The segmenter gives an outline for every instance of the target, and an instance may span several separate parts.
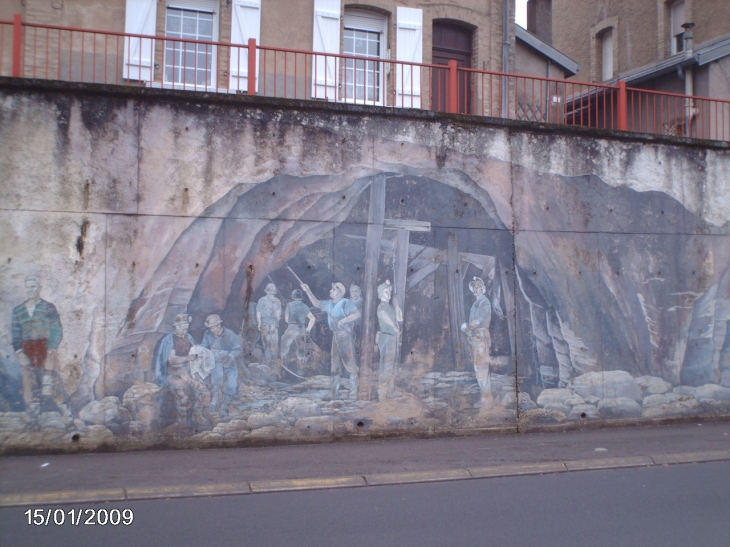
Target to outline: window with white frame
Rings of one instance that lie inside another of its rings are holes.
[[[610,80],[614,76],[613,47],[613,28],[608,28],[599,37],[601,48],[601,69],[602,81]]]
[[[386,104],[388,64],[374,60],[390,58],[388,42],[388,16],[365,9],[347,9],[341,22],[341,0],[314,0],[313,51],[318,52],[312,59],[312,97],[329,101],[342,100],[372,104]],[[399,7],[396,12],[396,60],[411,63],[421,63],[423,58],[422,29],[423,9]],[[395,106],[421,107],[421,76],[420,69],[407,64],[396,64],[394,75]],[[340,53],[367,58],[362,60],[343,60],[336,55]],[[344,32],[341,52],[340,31]]]
[[[670,16],[671,44],[670,49],[672,55],[684,51],[684,28],[681,26],[686,22],[685,13],[685,4],[684,0],[680,0],[672,3],[670,7]]]
[[[362,10],[346,10],[344,18],[343,54],[374,59],[380,59],[387,56],[387,18],[379,13]],[[344,80],[343,99],[347,101],[363,102],[374,104],[382,104],[384,95],[384,66],[382,62],[357,59],[344,59]]]
[[[213,0],[176,0],[167,5],[165,36],[182,40],[165,40],[164,65],[164,84],[180,85],[194,87],[214,87],[216,70],[216,47],[210,44],[201,44],[196,41],[217,41],[217,2]]]

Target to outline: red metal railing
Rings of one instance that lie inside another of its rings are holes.
[[[632,88],[627,89],[628,130],[647,133],[684,136],[717,140],[730,140],[730,102],[702,97]]]
[[[545,123],[556,123],[618,129],[619,87],[607,85],[549,78],[463,68],[459,68],[459,83],[468,85],[471,95],[466,109],[460,104],[460,111],[487,116],[494,116]],[[462,90],[460,99],[467,94]]]
[[[143,35],[26,23],[17,14],[12,21],[0,21],[0,75],[122,85],[139,85],[208,92],[257,94],[267,96],[381,106],[415,108],[522,120],[724,140],[730,139],[730,101],[630,88],[622,81],[615,86],[457,67],[456,62],[440,65],[260,46],[254,40],[241,44]]]

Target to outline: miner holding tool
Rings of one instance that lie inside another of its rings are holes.
[[[330,292],[331,300],[320,300],[314,296],[308,285],[303,282],[297,277],[301,284],[301,288],[307,295],[313,305],[327,313],[329,326],[333,334],[331,353],[331,397],[334,401],[337,397],[340,385],[340,377],[343,366],[350,376],[350,389],[349,398],[353,400],[358,400],[359,382],[359,371],[355,356],[355,348],[353,330],[354,322],[360,318],[361,314],[353,301],[345,298],[346,290],[345,286],[339,282],[333,283]]]
[[[265,364],[271,369],[274,376],[279,377],[281,373],[280,367],[279,348],[279,327],[282,311],[282,306],[281,302],[275,295],[277,292],[277,286],[273,282],[267,284],[265,288],[265,296],[259,299],[256,308],[256,314],[257,322],[264,350]]]
[[[313,327],[316,319],[307,306],[302,302],[303,296],[301,290],[294,289],[291,294],[292,301],[287,303],[284,314],[285,320],[288,326],[281,340],[280,354],[282,361],[288,356],[292,343],[295,343],[295,348],[299,374],[303,374],[304,366],[306,363],[306,337]]]

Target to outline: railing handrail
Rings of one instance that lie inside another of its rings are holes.
[[[108,30],[104,30],[26,22],[21,23],[26,27],[116,36],[127,38],[136,38],[150,40],[159,40],[225,47],[248,49],[250,45],[230,42],[190,39],[168,36],[131,33]],[[443,69],[447,69],[449,65],[429,63],[422,63],[385,58],[378,58],[336,53],[263,45],[256,43],[256,49],[284,53],[322,56],[336,58],[388,63],[409,66]],[[458,71],[514,78],[523,78],[547,82],[566,84],[615,90],[619,90],[619,85],[601,83],[578,80],[539,76],[514,72],[506,72],[468,67],[457,67]],[[649,93],[680,98],[711,100],[730,104],[730,99],[726,99],[697,95],[693,95],[631,87],[626,87],[627,91]],[[0,24],[13,25],[13,20],[0,20]]]
[[[550,77],[538,76],[520,73],[495,71],[466,67],[458,67],[457,70],[465,72],[478,73],[484,73],[492,75],[514,78],[523,78],[542,81],[569,84],[577,86],[583,86],[598,87],[615,90],[619,89],[618,85],[607,84],[596,82],[589,82],[578,80],[563,79]],[[446,65],[436,65],[442,67]]]
[[[631,87],[627,87],[627,91],[632,92],[649,93],[655,95],[661,95],[676,98],[684,99],[709,100],[730,105],[730,99],[727,99],[694,95],[683,94],[672,92]]]
[[[52,30],[61,30],[71,32],[80,32],[150,40],[158,40],[182,42],[188,43],[248,49],[248,44],[241,44],[234,42],[228,42],[190,39],[158,35],[152,35],[93,29],[86,28],[23,22],[22,26]],[[429,68],[448,69],[448,64],[420,63],[395,59],[366,57],[347,54],[298,49],[264,45],[256,43],[256,48],[260,50],[285,53],[322,56],[335,58],[360,60]],[[459,67],[458,70],[498,76],[521,77],[549,81],[618,89],[618,86],[571,80],[539,77],[520,73],[495,71],[465,67]],[[0,21],[0,23],[12,24],[12,21]]]

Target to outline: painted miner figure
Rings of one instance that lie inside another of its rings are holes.
[[[356,307],[358,311],[362,316],[363,308],[362,290],[359,286],[353,283],[349,289],[350,299]],[[360,339],[360,329],[362,321],[362,317],[359,317],[354,323],[354,327],[355,339],[358,340]]]
[[[266,295],[259,300],[256,307],[256,316],[262,344],[264,349],[264,354],[265,364],[271,369],[274,376],[278,377],[281,372],[278,352],[279,340],[279,327],[282,311],[282,305],[280,300],[275,296],[277,289],[274,283],[268,283],[265,288]]]
[[[362,316],[356,306],[350,299],[345,298],[346,287],[341,283],[332,283],[330,294],[331,300],[319,300],[313,294],[308,285],[302,283],[301,287],[307,295],[314,306],[327,313],[328,317],[328,324],[333,333],[331,353],[331,400],[337,399],[340,385],[340,377],[343,366],[350,376],[350,388],[349,399],[358,400],[359,380],[359,370],[357,364],[353,332],[354,322]]]
[[[490,357],[491,337],[489,331],[492,313],[490,301],[486,296],[486,287],[484,281],[477,276],[469,284],[469,288],[476,299],[471,308],[468,323],[461,324],[461,330],[465,332],[471,346],[475,373],[481,394],[481,400],[475,407],[489,408],[494,405],[491,389],[490,366]]]
[[[169,387],[174,396],[177,415],[177,425],[182,428],[209,428],[211,423],[204,414],[207,410],[210,403],[210,392],[204,378],[191,370],[191,365],[198,357],[195,351],[191,352],[195,346],[194,340],[188,331],[191,318],[186,314],[177,314],[174,323],[174,332],[167,335],[161,339],[157,346],[153,360],[156,382],[163,387]]]
[[[288,326],[281,339],[280,356],[282,360],[285,360],[290,351],[292,343],[294,343],[298,369],[297,373],[302,374],[307,361],[306,346],[306,337],[313,327],[315,323],[315,318],[307,305],[302,302],[303,296],[301,290],[296,289],[291,292],[292,301],[285,307],[284,317]]]
[[[46,407],[50,410],[58,410],[52,399],[54,389],[53,370],[56,359],[56,353],[62,340],[63,334],[59,315],[54,305],[40,298],[41,285],[38,277],[30,276],[25,279],[26,301],[13,309],[12,316],[12,344],[21,366],[24,399],[30,410],[36,413]]]
[[[241,360],[242,348],[238,336],[231,330],[223,326],[222,320],[219,315],[213,314],[206,318],[205,325],[207,329],[204,334],[201,345],[211,351],[215,360],[215,367],[211,372],[212,398],[210,406],[211,410],[217,412],[220,418],[228,417],[228,411],[232,398],[236,396],[238,392],[239,365]]]
[[[395,388],[395,381],[398,343],[401,332],[400,326],[403,321],[403,315],[397,303],[394,308],[390,303],[392,292],[392,286],[389,279],[377,287],[377,292],[380,303],[377,309],[377,317],[379,325],[379,331],[376,335],[376,342],[379,349],[379,364],[378,397],[381,401],[387,398],[401,397],[404,394]]]

